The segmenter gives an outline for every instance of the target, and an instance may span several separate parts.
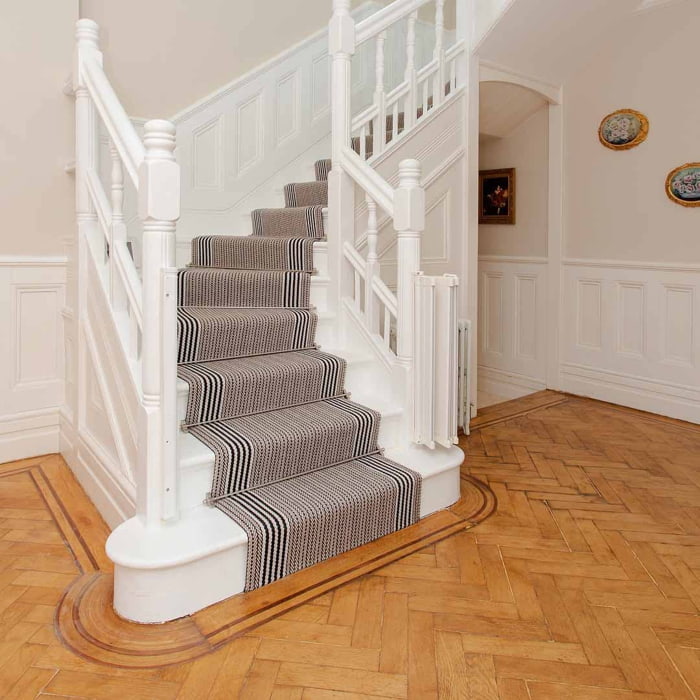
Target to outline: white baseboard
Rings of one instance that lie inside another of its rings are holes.
[[[567,392],[629,407],[696,423],[700,423],[700,388],[689,387],[571,363],[561,363],[562,390]]]
[[[68,417],[61,413],[60,430],[60,452],[84,490],[104,519],[112,529],[133,516],[135,511],[135,494],[130,492],[114,478],[104,463],[105,458],[97,442],[83,437],[78,438]]]
[[[49,408],[0,417],[0,463],[8,462],[57,452],[59,448],[59,412],[57,408]]]
[[[478,390],[508,399],[518,398],[547,388],[544,380],[490,367],[478,365]]]

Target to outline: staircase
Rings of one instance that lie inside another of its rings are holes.
[[[175,127],[158,119],[145,124],[143,141],[136,135],[101,66],[96,24],[80,19],[74,79],[78,141],[76,166],[79,233],[79,317],[96,350],[100,341],[92,330],[96,315],[109,325],[117,342],[103,348],[122,362],[125,421],[134,427],[136,516],[120,524],[108,539],[107,552],[115,565],[115,608],[125,619],[156,623],[188,614],[229,596],[258,587],[407,526],[458,499],[461,451],[456,448],[456,277],[422,274],[420,240],[426,214],[418,160],[401,161],[397,188],[381,177],[371,162],[398,146],[418,124],[426,125],[462,88],[464,44],[442,47],[443,0],[436,0],[436,40],[433,60],[418,70],[413,64],[413,32],[419,8],[429,0],[398,0],[354,26],[347,0],[336,0],[329,31],[332,72],[332,157],[284,187],[282,208],[270,192],[270,208],[251,211],[252,235],[201,235],[192,240],[190,265],[175,269],[175,223],[179,214],[180,172],[174,157]],[[375,40],[377,73],[374,105],[350,120],[351,58],[356,42]],[[403,83],[387,93],[383,90],[383,38],[389,26],[407,21],[407,67]],[[140,276],[128,254],[123,218],[124,174],[136,187],[143,234]],[[395,293],[381,278],[377,249],[380,210],[392,223],[397,236],[398,279]],[[96,118],[101,119],[111,143],[112,171],[109,197],[96,174]],[[367,208],[367,230],[356,232],[355,192],[360,189]]]

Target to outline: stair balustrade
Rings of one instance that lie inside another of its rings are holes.
[[[457,41],[447,50],[444,45],[444,0],[397,0],[356,24],[350,13],[350,0],[334,0],[329,30],[329,51],[332,62],[331,82],[332,168],[329,174],[329,261],[338,299],[350,298],[350,311],[387,364],[395,369],[397,390],[403,394],[407,418],[405,432],[407,440],[432,447],[455,443],[457,430],[456,405],[457,358],[456,277],[446,281],[421,274],[421,235],[425,226],[425,192],[420,181],[420,163],[412,158],[400,161],[398,188],[393,188],[373,167],[377,157],[406,138],[414,129],[427,122],[441,104],[455,98],[464,78],[465,42],[460,39],[464,31],[458,26]],[[359,44],[375,40],[375,87],[371,106],[352,116],[352,58]],[[377,249],[379,208],[390,218],[396,231],[397,269],[396,295],[381,279]],[[384,53],[388,29],[406,22],[406,66],[402,82],[387,93],[385,88]],[[415,66],[415,28],[419,10],[432,2],[435,7],[435,40],[432,58],[425,66]],[[367,203],[366,258],[358,248],[355,227],[355,189],[358,185]],[[421,311],[416,308],[419,287],[440,292],[420,295]],[[416,363],[416,348],[419,343],[424,352]],[[429,359],[424,353],[427,347],[432,347]]]
[[[154,120],[145,123],[143,141],[139,136],[103,70],[97,23],[83,18],[77,22],[73,80],[76,108],[76,210],[78,225],[78,310],[79,336],[78,369],[83,393],[87,357],[83,339],[90,330],[89,298],[104,293],[108,318],[104,320],[112,325],[129,366],[138,403],[129,419],[138,432],[138,463],[134,467],[137,511],[150,524],[176,517],[177,420],[176,416],[177,276],[175,265],[175,227],[180,205],[180,171],[175,159],[175,127],[170,121]],[[142,256],[140,275],[128,250],[123,210],[125,175],[135,185],[140,219],[143,227]],[[99,120],[109,136],[111,160],[111,187],[108,195],[100,179],[98,158]],[[100,338],[93,334],[100,356],[110,351],[99,345]],[[86,418],[78,415],[78,431]]]

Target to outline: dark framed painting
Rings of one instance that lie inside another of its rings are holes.
[[[700,162],[691,162],[674,169],[668,175],[666,181],[666,192],[668,196],[674,203],[687,207],[700,207]]]
[[[626,150],[636,147],[646,139],[649,131],[649,122],[645,115],[633,109],[621,109],[605,116],[599,125],[599,139],[602,145],[613,150]]]
[[[515,224],[515,168],[507,168],[494,170],[479,171],[479,224],[500,224],[511,225]]]

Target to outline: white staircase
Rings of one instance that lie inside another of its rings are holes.
[[[464,456],[456,446],[457,416],[456,278],[421,275],[421,234],[425,217],[425,197],[420,181],[420,163],[409,159],[402,161],[396,189],[380,176],[372,163],[383,153],[400,148],[417,124],[427,124],[442,103],[457,99],[465,82],[465,41],[444,47],[443,0],[398,0],[356,25],[349,12],[349,0],[335,0],[329,35],[332,70],[332,160],[325,242],[314,243],[315,276],[312,281],[312,302],[320,313],[317,338],[323,349],[348,359],[346,386],[355,400],[378,410],[382,414],[380,442],[389,457],[423,474],[421,517],[454,503],[459,498],[459,467]],[[115,610],[125,618],[141,622],[160,622],[185,615],[244,590],[247,538],[237,523],[204,503],[212,478],[214,455],[203,443],[179,429],[187,399],[187,384],[176,377],[175,222],[179,215],[180,171],[173,157],[175,128],[167,121],[147,122],[141,142],[102,69],[96,25],[89,20],[78,21],[74,84],[76,95],[77,152],[76,181],[79,231],[79,314],[84,336],[94,338],[94,357],[107,350],[93,331],[98,321],[112,326],[124,363],[131,369],[126,386],[114,388],[127,398],[119,406],[128,415],[118,434],[131,440],[135,449],[122,456],[131,463],[137,514],[118,526],[107,541],[107,552],[115,565]],[[376,84],[371,105],[352,119],[351,59],[357,43],[374,41],[376,46]],[[387,29],[406,26],[406,68],[403,82],[385,94],[382,50]],[[143,232],[141,274],[127,253],[123,211],[124,172],[136,189]],[[397,238],[398,280],[395,293],[382,281],[377,253],[378,219],[382,212],[392,220]],[[417,10],[430,3],[435,7],[435,40],[432,60],[418,69],[414,62]],[[111,139],[112,169],[108,195],[97,176],[98,116]],[[356,192],[367,202],[367,229],[356,231]],[[270,206],[271,187],[264,201],[257,190],[247,199],[253,206]],[[100,298],[102,319],[95,319],[89,310],[91,297]],[[459,17],[456,37],[466,36],[463,17]],[[368,134],[375,134],[372,154],[366,152]],[[79,378],[88,350],[80,347]],[[350,148],[353,137],[360,139],[359,154]],[[298,172],[297,179],[311,179],[311,172]]]

